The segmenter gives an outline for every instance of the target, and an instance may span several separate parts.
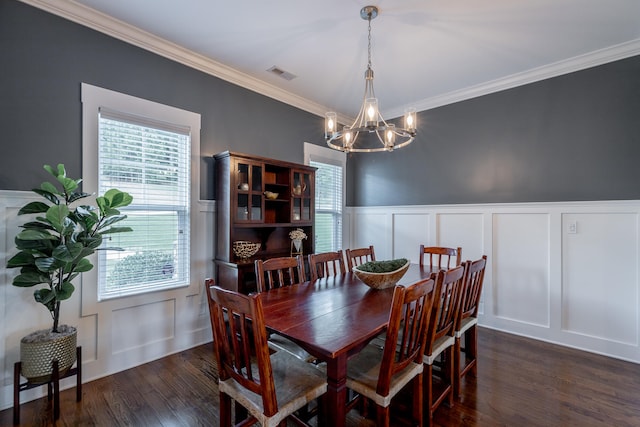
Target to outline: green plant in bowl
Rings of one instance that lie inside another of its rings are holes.
[[[394,286],[404,275],[409,268],[410,262],[405,258],[381,261],[372,261],[359,265],[353,269],[354,274],[363,282],[374,289],[382,289]]]

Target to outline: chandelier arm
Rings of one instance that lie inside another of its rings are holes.
[[[415,137],[412,137],[406,141],[403,142],[399,144],[395,144],[394,147],[394,149],[398,149],[404,147],[408,145],[412,142],[413,142],[414,138]]]

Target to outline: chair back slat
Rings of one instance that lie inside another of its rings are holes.
[[[270,416],[277,413],[278,409],[271,363],[268,346],[261,298],[260,294],[245,295],[218,287],[210,279],[205,282],[205,286],[214,336],[214,346],[220,381],[225,381],[231,378],[241,386],[253,392],[262,396],[263,406],[265,415]]]
[[[346,273],[343,253],[342,249],[334,252],[329,252],[314,254],[310,254],[308,257],[310,273],[310,280],[314,281],[319,278],[333,276]]]
[[[295,257],[281,257],[255,261],[255,270],[258,292],[263,292],[275,288],[292,285],[306,281],[304,262],[302,254]]]
[[[424,266],[428,260],[428,265],[447,269],[461,265],[462,249],[461,247],[453,248],[420,245],[420,265]]]
[[[436,281],[436,292],[427,339],[427,346],[424,354],[431,355],[434,343],[440,338],[446,335],[454,336],[457,317],[457,310],[459,309],[461,289],[463,285],[465,269],[463,265],[447,270],[442,270],[438,273]]]
[[[348,269],[351,272],[353,268],[362,264],[369,261],[375,261],[376,259],[373,245],[366,248],[346,249],[346,254]]]
[[[399,285],[395,287],[382,359],[376,392],[383,396],[388,395],[392,377],[404,369],[411,363],[421,364],[425,348],[426,332],[434,300],[434,291],[435,283],[433,279],[425,279],[406,287]]]

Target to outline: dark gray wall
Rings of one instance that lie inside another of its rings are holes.
[[[419,135],[411,146],[393,153],[353,154],[348,159],[347,204],[356,206],[383,205],[629,199],[640,199],[640,169],[636,165],[640,155],[640,56],[419,113]],[[81,176],[81,118],[80,83],[83,82],[200,113],[202,117],[201,146],[201,198],[213,199],[213,169],[211,155],[228,149],[297,162],[303,162],[303,140],[322,145],[323,118],[257,94],[14,0],[1,0],[0,5],[0,125],[3,130],[0,146],[0,189],[29,190],[46,178],[42,164],[66,163],[70,176]]]
[[[41,165],[64,163],[71,177],[81,176],[82,130],[80,86],[83,82],[199,113],[202,119],[201,140],[201,198],[213,199],[213,169],[210,159],[213,154],[226,150],[250,153],[302,163],[303,159],[303,141],[322,143],[323,118],[311,114],[208,75],[14,0],[1,0],[0,5],[0,126],[2,130],[0,165],[0,189],[15,190],[30,190],[47,177]]]
[[[352,154],[349,158],[350,176],[347,203],[354,206],[427,204],[640,199],[640,55],[623,60],[420,113],[418,136],[410,146],[392,153]]]

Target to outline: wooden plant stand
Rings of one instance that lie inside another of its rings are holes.
[[[64,378],[76,375],[76,401],[80,403],[82,395],[82,368],[81,345],[76,348],[77,361],[75,367],[70,368],[64,375],[60,376],[58,366],[58,359],[52,360],[52,378],[46,382],[47,386],[47,393],[49,402],[53,398],[53,421],[58,420],[60,415],[59,385],[59,381]],[[16,425],[20,424],[20,402],[19,395],[22,391],[41,386],[46,383],[29,383],[31,382],[20,383],[21,362],[14,363],[14,394],[13,417],[13,424]]]

